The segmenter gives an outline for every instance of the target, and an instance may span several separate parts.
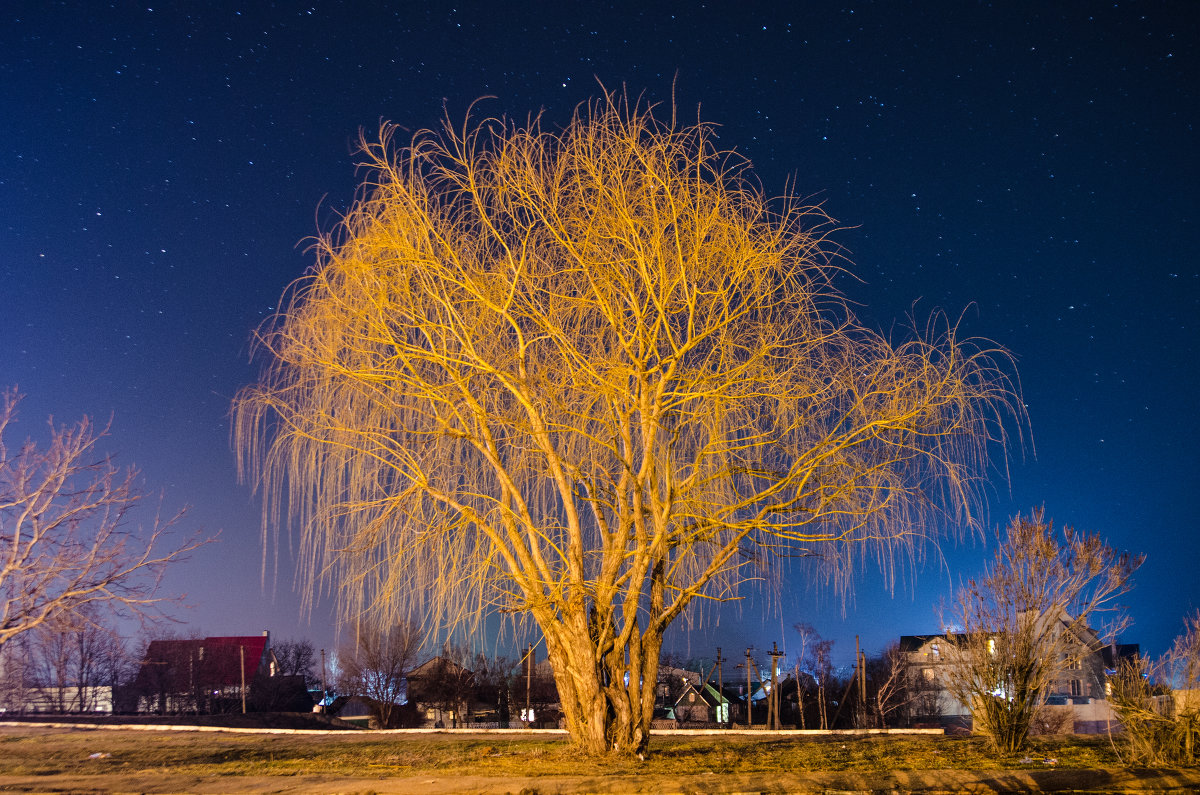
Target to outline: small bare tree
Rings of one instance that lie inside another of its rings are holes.
[[[73,426],[49,425],[49,444],[42,449],[30,439],[14,447],[5,439],[16,419],[19,395],[12,388],[0,394],[0,648],[20,634],[94,604],[144,615],[162,599],[157,593],[166,567],[206,542],[194,539],[177,546],[168,545],[167,533],[180,517],[156,519],[147,533],[131,524],[130,513],[143,498],[136,485],[136,470],[121,471],[108,456],[98,453],[97,445],[108,429],[98,429],[85,417]]]
[[[793,629],[799,635],[799,646],[796,651],[793,665],[797,682],[797,707],[799,714],[800,729],[807,729],[806,721],[804,697],[805,685],[801,678],[802,672],[808,675],[815,683],[816,679],[812,669],[810,652],[813,646],[821,641],[820,635],[810,623],[804,622],[799,622],[793,625]]]
[[[991,564],[979,580],[970,579],[958,590],[951,616],[943,615],[943,624],[959,624],[963,633],[949,637],[945,673],[948,690],[971,711],[975,731],[985,735],[999,752],[1010,753],[1022,748],[1050,693],[1065,670],[1106,645],[1089,624],[1104,612],[1116,610],[1115,600],[1131,588],[1130,577],[1145,558],[1117,552],[1097,537],[1066,527],[1059,534],[1039,509],[1030,516],[1013,518]],[[1114,619],[1107,632],[1114,637],[1124,623]]]
[[[1153,664],[1142,658],[1123,661],[1111,681],[1110,701],[1123,726],[1119,744],[1127,753],[1126,763],[1157,766],[1183,764],[1194,765],[1200,752],[1200,611],[1185,619],[1184,631],[1160,660]]]
[[[304,683],[309,688],[320,684],[320,678],[315,669],[315,650],[311,642],[306,639],[287,639],[272,643],[272,648],[279,666],[279,674],[285,676],[298,676],[303,677]]]
[[[281,526],[285,507],[300,528],[310,594],[334,581],[349,612],[430,610],[445,627],[478,623],[492,612],[527,617],[544,636],[567,726],[576,742],[591,753],[639,754],[647,748],[663,634],[695,604],[733,599],[745,582],[780,576],[777,554],[828,564],[815,575],[845,584],[855,563],[915,555],[933,527],[972,525],[990,453],[1004,444],[1008,417],[1022,414],[1005,351],[961,339],[941,318],[900,343],[862,326],[833,285],[836,249],[826,240],[830,219],[818,208],[790,199],[768,201],[736,154],[718,149],[711,126],[666,124],[625,98],[609,95],[580,109],[561,132],[494,119],[417,134],[408,146],[393,147],[393,126],[362,148],[372,176],[338,230],[317,242],[318,266],[291,289],[257,343],[266,360],[260,383],[241,392],[234,407],[243,474],[266,490],[264,528]]]
[[[830,687],[836,688],[836,682],[832,660],[832,647],[835,641],[827,639],[822,640],[817,637],[812,643],[809,654],[809,664],[808,669],[816,684],[816,703],[819,720],[819,728],[823,730],[831,728],[828,713],[829,707]]]
[[[124,644],[113,628],[106,625],[98,609],[86,607],[56,617],[27,633],[29,642],[25,651],[33,673],[32,683],[37,687],[40,703],[57,712],[92,712],[100,709],[101,687],[116,687],[127,668],[127,655]]]
[[[891,643],[879,656],[868,659],[866,665],[867,688],[870,694],[869,702],[876,728],[885,728],[890,725],[897,725],[907,717],[907,710],[912,697],[908,685],[908,663],[905,653],[900,649],[899,642]]]
[[[14,638],[11,642],[0,647],[0,710],[13,715],[22,714],[26,709],[35,686],[35,673],[31,650],[32,633],[25,633]]]
[[[490,657],[480,653],[475,655],[471,667],[474,674],[476,697],[480,703],[487,705],[489,709],[494,707],[494,718],[501,728],[508,728],[513,708],[512,697],[512,685],[515,678],[516,662],[512,659],[504,656]]]
[[[458,728],[459,723],[467,719],[475,695],[476,681],[474,672],[467,668],[470,660],[465,649],[445,644],[441,654],[421,667],[410,679],[410,697],[424,707],[435,708],[443,720],[449,718],[451,728]]]
[[[380,728],[393,728],[399,716],[399,707],[407,701],[407,676],[415,666],[423,640],[419,627],[406,621],[389,626],[380,626],[377,622],[365,621],[355,628],[356,640],[339,651],[337,690],[344,695],[357,695],[364,698]]]

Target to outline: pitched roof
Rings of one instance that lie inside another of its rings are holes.
[[[920,650],[928,641],[936,639],[945,639],[948,637],[943,634],[927,634],[923,635],[901,635],[899,643],[900,652],[914,652]]]
[[[269,638],[265,635],[250,636],[215,636],[202,639],[168,639],[151,641],[138,673],[137,681],[139,685],[157,690],[180,691],[195,685],[207,687],[228,687],[241,686],[244,674],[247,685],[259,670],[267,667]]]
[[[407,676],[411,680],[424,678],[430,676],[447,675],[473,675],[473,672],[453,660],[443,656],[436,656],[416,667]]]
[[[1140,648],[1139,644],[1111,644],[1102,648],[1101,652],[1104,666],[1108,669],[1116,669],[1119,662],[1127,660],[1132,660],[1136,658],[1140,655]]]
[[[214,686],[239,686],[244,678],[247,684],[264,664],[264,655],[267,649],[268,637],[261,635],[255,636],[218,636],[205,638],[202,645],[203,653],[201,664],[205,674],[205,683]]]

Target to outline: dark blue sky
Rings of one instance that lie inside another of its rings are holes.
[[[977,3],[945,2],[731,4],[471,3],[5,3],[0,23],[0,383],[22,388],[24,432],[39,433],[44,418],[115,417],[109,448],[143,470],[146,489],[193,508],[188,523],[223,535],[169,575],[168,588],[188,593],[184,632],[308,636],[328,647],[335,634],[325,610],[304,622],[291,591],[289,550],[281,549],[279,585],[260,586],[259,507],[236,479],[227,423],[230,398],[257,373],[247,356],[249,334],[273,308],[283,288],[312,262],[301,242],[350,203],[357,183],[351,141],[386,118],[413,130],[463,115],[472,99],[492,94],[483,111],[520,117],[543,108],[553,124],[605,84],[669,102],[673,79],[681,112],[721,125],[721,142],[749,156],[767,192],[811,195],[848,228],[837,237],[857,264],[843,288],[870,324],[886,328],[910,311],[966,313],[965,330],[1006,345],[1017,356],[1034,442],[1014,452],[1012,485],[995,480],[991,525],[1038,505],[1057,521],[1100,533],[1117,547],[1149,555],[1129,602],[1134,626],[1125,639],[1161,652],[1200,600],[1200,489],[1197,350],[1200,304],[1196,133],[1200,7],[1194,2]],[[991,553],[980,543],[944,547],[944,564],[930,563],[893,598],[867,573],[843,618],[838,598],[806,591],[798,576],[779,616],[728,610],[716,631],[693,637],[692,652],[794,641],[783,628],[809,620],[848,658],[857,632],[871,651],[899,635],[937,630],[933,604]]]

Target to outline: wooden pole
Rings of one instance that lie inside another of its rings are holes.
[[[768,727],[777,730],[781,728],[780,711],[780,702],[777,677],[778,659],[785,655],[777,649],[777,643],[773,642],[773,647],[770,653],[771,659],[771,691],[770,695],[771,713],[772,719]]]
[[[246,714],[246,701],[245,678],[245,669],[244,646],[239,644],[241,677],[241,688],[242,714]]]
[[[867,695],[865,671],[865,653],[860,652],[859,661],[860,693],[862,704],[862,710],[863,722],[860,728],[866,728],[867,717],[868,713],[867,704]]]
[[[752,693],[751,670],[752,663],[751,650],[748,646],[745,652],[746,661],[747,685],[747,695],[746,699],[747,709],[747,728],[752,728]]]
[[[533,646],[529,643],[526,656],[527,680],[525,713],[524,717],[527,727],[532,725],[530,706],[530,697],[532,674],[532,664]]]
[[[721,706],[726,703],[724,694],[722,664],[724,660],[721,653],[721,647],[717,647],[716,661],[718,678],[717,687],[719,697],[718,702],[718,710],[720,710]],[[727,721],[731,717],[727,706],[725,712]]]
[[[855,680],[858,684],[858,707],[856,711],[856,717],[855,724],[856,728],[864,728],[865,690],[862,685],[863,679],[862,660],[859,635],[856,634]]]

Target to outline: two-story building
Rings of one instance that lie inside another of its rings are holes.
[[[1070,732],[1085,734],[1107,731],[1117,719],[1107,700],[1109,693],[1108,677],[1113,674],[1121,660],[1137,657],[1139,650],[1138,644],[1103,644],[1092,629],[1075,627],[1073,623],[1062,622],[1053,630],[1073,633],[1067,642],[1058,645],[1063,651],[1058,673],[1045,696],[1043,715],[1048,726]],[[911,715],[915,724],[934,724],[952,727],[969,727],[971,723],[970,710],[952,694],[950,679],[954,666],[961,664],[962,654],[970,653],[963,634],[941,634],[900,636],[900,650],[905,656]]]

